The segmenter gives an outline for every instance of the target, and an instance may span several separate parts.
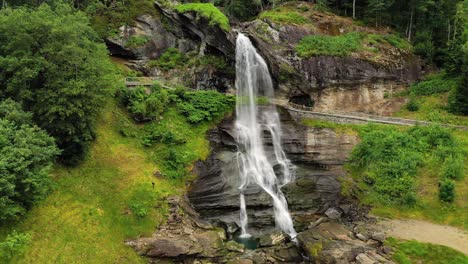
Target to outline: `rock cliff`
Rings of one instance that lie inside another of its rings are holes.
[[[288,157],[296,167],[296,180],[282,188],[285,194],[296,225],[300,229],[307,226],[316,213],[322,213],[330,207],[338,207],[343,200],[340,196],[341,189],[339,178],[344,175],[343,166],[352,147],[359,141],[356,135],[338,133],[330,129],[310,128],[295,122],[287,110],[281,110],[281,117],[283,133],[282,138],[284,149]],[[234,143],[235,133],[233,126],[233,117],[226,119],[216,128],[209,132],[212,153],[207,160],[198,163],[196,171],[198,178],[193,184],[189,193],[189,198],[194,207],[202,216],[215,222],[219,222],[226,227],[235,227],[239,225],[239,181],[236,154],[237,150]],[[247,189],[246,201],[248,208],[251,230],[254,233],[274,228],[274,222],[270,197],[256,186],[252,186]],[[265,134],[268,154],[273,155],[270,136]]]

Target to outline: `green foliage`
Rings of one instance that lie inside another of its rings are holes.
[[[261,8],[262,2],[257,0],[229,0],[226,6],[226,10],[229,15],[238,19],[243,20],[247,20],[252,18],[257,15],[257,14]]]
[[[414,127],[405,131],[400,131],[393,128],[372,129],[372,127],[368,127],[360,130],[362,141],[356,146],[351,155],[350,166],[354,173],[360,175],[363,186],[371,194],[372,200],[385,204],[413,205],[417,202],[415,198],[415,178],[419,169],[429,157],[434,157],[435,162],[452,162],[446,158],[450,156],[457,159],[457,162],[463,162],[462,156],[457,154],[459,150],[458,144],[448,130],[437,126],[430,126],[428,127]]]
[[[0,118],[0,169],[1,173],[0,190],[0,223],[4,223],[10,221],[16,221],[37,201],[44,198],[50,190],[52,182],[48,174],[56,156],[60,153],[54,143],[54,140],[38,127],[19,123],[2,118]]]
[[[202,57],[199,60],[200,65],[205,66],[210,66],[216,69],[223,71],[230,71],[229,66],[226,61],[224,57],[212,55],[206,55]]]
[[[84,10],[91,17],[92,25],[102,38],[114,35],[122,25],[132,25],[137,17],[142,14],[150,14],[157,18],[159,14],[154,7],[154,1],[150,0],[134,0],[130,1],[120,0],[114,0],[110,1],[106,0],[93,0],[86,4],[79,7]]]
[[[468,264],[468,257],[462,253],[448,247],[439,245],[435,245],[427,243],[423,243],[412,240],[408,241],[400,241],[393,238],[389,238],[385,243],[393,248],[395,252],[393,256],[393,260],[400,264],[410,264],[415,263],[434,264],[438,264],[442,263],[447,264]]]
[[[420,108],[420,106],[416,98],[412,96],[409,101],[406,105],[406,109],[411,112],[414,112],[419,110]]]
[[[30,235],[26,233],[19,233],[14,230],[13,229],[12,233],[7,236],[4,241],[0,243],[0,260],[4,260],[7,263],[15,256],[23,254],[27,245],[31,239]]]
[[[230,29],[229,19],[216,7],[211,3],[189,3],[185,4],[182,4],[175,6],[178,13],[194,12],[198,15],[208,20],[209,24],[212,26],[216,25],[225,31],[229,31]]]
[[[439,72],[441,73],[432,74],[425,77],[422,81],[412,85],[410,89],[410,94],[421,96],[421,95],[425,96],[429,95],[442,93],[451,91],[457,88],[458,80],[453,78],[448,77],[445,72]]]
[[[395,34],[389,34],[383,36],[385,40],[393,46],[401,50],[405,50],[409,51],[412,50],[412,45],[406,40]]]
[[[141,46],[147,43],[149,39],[148,37],[144,36],[131,36],[127,42],[126,42],[125,46],[128,47],[132,48]]]
[[[154,126],[156,125],[150,125],[145,130],[145,134],[143,138],[143,145],[148,147],[152,146],[157,143],[160,143],[168,145],[178,145],[186,143],[186,140],[180,135],[178,131],[173,131],[169,128],[165,126],[160,125]]]
[[[54,9],[44,4],[33,10],[25,8],[12,9],[8,8],[0,10],[0,37],[3,41],[0,47],[0,98],[10,97],[19,102],[34,114],[34,122],[55,138],[58,146],[63,149],[61,160],[68,164],[76,164],[83,156],[90,143],[95,137],[94,129],[96,117],[102,104],[103,96],[116,86],[116,79],[106,49],[88,23],[88,18],[82,13],[75,10],[67,5],[56,3]]]
[[[263,12],[259,17],[262,19],[267,19],[273,22],[279,23],[282,24],[303,24],[307,23],[308,20],[303,16],[300,13],[287,9],[276,8],[268,11]]]
[[[225,95],[215,91],[200,91],[196,92],[186,92],[178,99],[177,106],[183,115],[187,117],[188,122],[195,124],[205,121],[211,121],[224,115],[228,112],[232,110],[235,101],[234,97]]]
[[[441,201],[450,203],[454,201],[455,197],[455,184],[453,180],[448,179],[444,179],[440,182],[439,189],[439,197]]]
[[[149,89],[143,87],[129,88],[123,88],[121,92],[121,97],[122,103],[126,106],[128,110],[136,121],[141,122],[147,121],[154,120],[160,117],[165,110],[169,102],[169,98],[167,90],[162,87],[157,82]]]
[[[359,50],[361,47],[361,40],[362,36],[358,33],[354,32],[336,36],[314,35],[304,37],[299,43],[296,47],[296,51],[300,57],[307,58],[314,56],[324,55],[337,56],[345,56],[352,52]]]
[[[0,119],[5,119],[14,123],[19,126],[24,124],[31,125],[33,124],[32,117],[32,113],[23,111],[20,104],[8,98],[2,101],[0,101]]]
[[[158,193],[153,190],[151,184],[140,184],[133,189],[129,197],[128,202],[128,206],[134,215],[138,218],[144,218],[148,216],[152,209],[158,202]]]
[[[446,179],[457,180],[462,180],[464,177],[464,168],[463,157],[462,157],[458,155],[447,155],[447,156],[443,165],[442,169],[442,173],[441,177]]]
[[[186,56],[178,51],[177,49],[173,48],[169,48],[156,60],[150,61],[149,66],[152,67],[157,67],[165,71],[170,71],[168,70],[179,68],[183,68],[186,64],[187,60],[188,60]]]

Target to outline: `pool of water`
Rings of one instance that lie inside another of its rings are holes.
[[[258,239],[252,236],[248,237],[235,236],[234,239],[236,242],[244,245],[246,249],[254,250],[254,249],[258,248],[259,241],[258,240]]]

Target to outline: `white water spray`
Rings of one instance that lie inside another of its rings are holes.
[[[272,81],[265,61],[256,51],[249,38],[239,33],[236,45],[236,85],[237,93],[236,116],[237,142],[239,151],[237,155],[241,180],[240,191],[240,219],[242,232],[241,237],[249,237],[247,230],[248,217],[244,192],[249,184],[256,184],[272,197],[276,225],[284,232],[294,239],[296,235],[291,217],[288,211],[288,204],[280,188],[294,179],[291,162],[287,158],[281,146],[281,129],[279,116],[274,105],[269,103],[269,99],[274,97]],[[274,165],[278,164],[280,168],[279,178],[275,173],[272,162],[268,161],[263,144],[263,136],[265,131],[271,135],[274,152]]]

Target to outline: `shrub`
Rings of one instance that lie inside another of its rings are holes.
[[[171,128],[166,127],[162,126],[148,126],[146,129],[145,134],[143,138],[143,145],[148,146],[148,147],[153,145],[157,143],[162,143],[168,145],[177,145],[186,143],[186,140],[184,138],[177,134],[178,131],[172,131]]]
[[[444,178],[454,180],[459,180],[463,179],[464,175],[464,168],[463,157],[458,155],[452,155],[447,158],[444,163],[442,169],[442,178]]]
[[[168,92],[158,84],[155,84],[149,91],[144,87],[138,87],[130,89],[125,88],[122,90],[121,97],[122,103],[126,106],[128,110],[136,121],[141,122],[153,120],[159,117],[164,111],[169,102]]]
[[[184,67],[187,60],[186,56],[178,51],[177,49],[173,48],[169,48],[156,60],[150,61],[148,65],[151,67],[157,67],[165,71],[172,70],[170,69],[180,68]]]
[[[413,112],[415,112],[419,110],[420,109],[420,105],[415,97],[411,97],[409,101],[406,105],[407,110]]]
[[[313,56],[325,55],[338,56],[345,56],[352,52],[359,50],[362,47],[361,42],[362,37],[360,33],[353,32],[338,36],[331,36],[317,35],[307,36],[302,39],[296,47],[296,51],[299,56],[303,58],[309,58]]]
[[[228,96],[215,91],[199,91],[195,92],[185,92],[180,99],[177,104],[182,114],[186,116],[188,121],[193,124],[199,123],[203,121],[210,121],[216,118],[223,116],[227,112],[231,110],[234,105],[235,101],[234,97]]]
[[[211,3],[188,3],[186,4],[181,4],[176,6],[176,10],[180,13],[193,12],[197,13],[200,16],[208,20],[211,26],[217,25],[222,29],[226,31],[230,31],[229,19],[216,7]]]
[[[441,201],[450,203],[454,201],[455,197],[455,184],[453,180],[447,179],[442,179],[440,183],[439,184],[439,197]]]
[[[438,126],[418,126],[402,131],[392,128],[375,128],[369,126],[360,130],[361,141],[353,150],[350,160],[350,168],[362,186],[370,195],[369,197],[375,201],[382,203],[404,205],[413,205],[417,202],[415,191],[415,178],[418,173],[418,168],[424,165],[424,161],[429,155],[442,159],[442,163],[446,159],[446,166],[455,166],[442,171],[448,175],[458,175],[458,165],[448,165],[452,162],[448,157],[453,157],[458,162],[463,161],[459,146],[448,129]]]
[[[31,239],[30,235],[26,233],[19,233],[14,230],[13,231],[13,232],[6,237],[4,241],[0,243],[0,259],[4,259],[5,263],[9,263],[9,260],[15,256],[23,253],[27,245]]]
[[[421,82],[414,84],[410,87],[410,93],[413,95],[425,96],[435,94],[447,92],[455,89],[459,80],[447,77],[445,72],[440,72],[442,73],[433,74],[426,76]]]

